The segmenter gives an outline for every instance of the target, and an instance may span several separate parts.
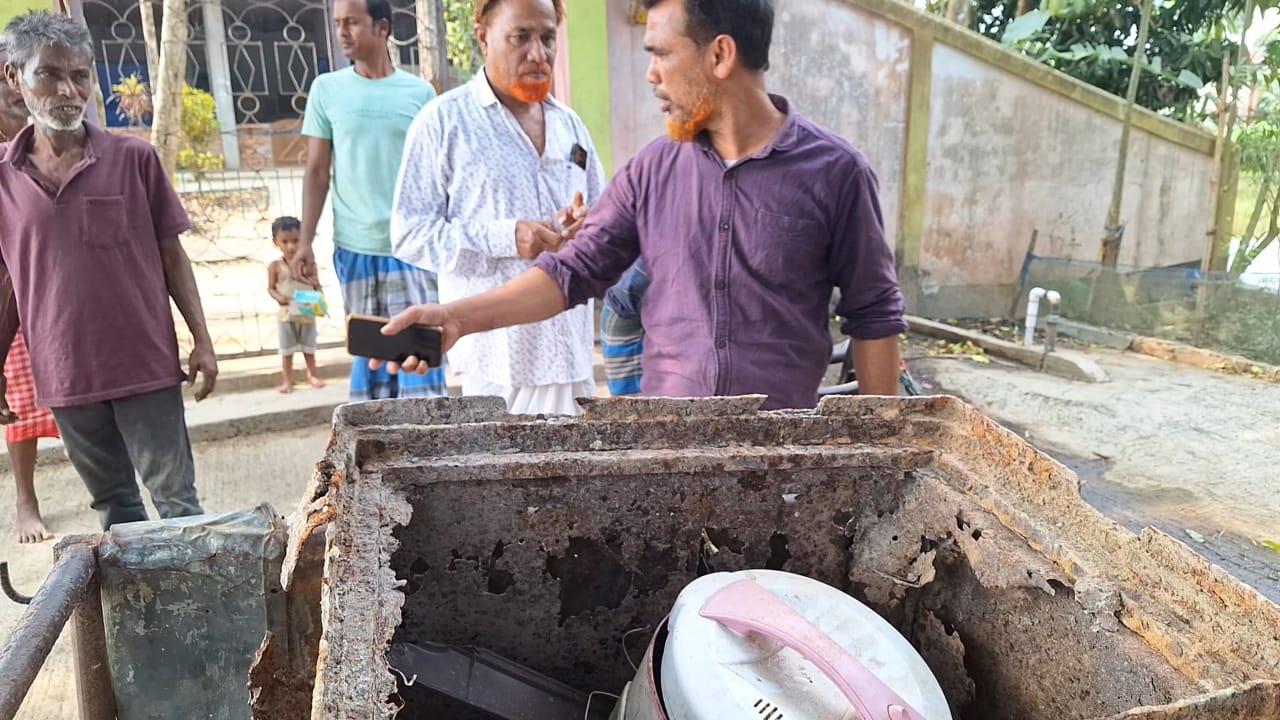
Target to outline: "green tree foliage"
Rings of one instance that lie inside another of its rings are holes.
[[[969,3],[969,29],[1016,49],[1089,84],[1124,97],[1132,68],[1141,4],[1130,0],[955,0]],[[1139,105],[1180,119],[1197,120],[1209,115],[1211,109],[1201,96],[1204,85],[1220,81],[1224,52],[1235,58],[1236,44],[1231,38],[1243,15],[1244,0],[1155,0],[1147,49],[1148,61],[1136,98]],[[931,8],[944,0],[930,0]],[[1274,0],[1259,5],[1275,5]]]
[[[1229,270],[1236,274],[1243,273],[1256,258],[1280,237],[1280,107],[1272,100],[1260,107],[1253,120],[1236,133],[1235,140],[1240,151],[1241,173],[1253,179],[1259,189],[1246,226],[1239,239],[1240,245],[1231,261]]]
[[[208,152],[210,148],[217,138],[220,126],[216,117],[215,100],[209,93],[199,89],[184,85],[183,92],[180,125],[180,139],[181,145],[178,156],[178,168],[185,170],[208,171],[221,170],[223,166],[222,154]]]
[[[474,30],[475,25],[473,0],[445,0],[445,19],[447,39],[447,50],[450,62],[457,73],[461,82],[468,81],[483,64]]]

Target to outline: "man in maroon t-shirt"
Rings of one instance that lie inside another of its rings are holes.
[[[147,519],[136,478],[140,476],[162,518],[203,513],[195,490],[192,454],[185,422],[181,383],[204,375],[197,401],[211,394],[218,368],[190,262],[177,237],[191,226],[152,146],[140,140],[106,133],[82,119],[95,82],[89,32],[70,18],[48,12],[33,12],[13,20],[6,30],[8,62],[4,67],[5,81],[22,94],[34,122],[0,150],[0,252],[6,272],[0,273],[0,363],[21,320],[29,345],[38,402],[52,409],[69,457],[89,491],[103,526]],[[169,300],[172,296],[195,340],[188,373],[181,366]]]

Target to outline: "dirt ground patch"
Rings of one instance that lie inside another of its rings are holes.
[[[196,445],[197,484],[206,510],[213,512],[249,509],[268,501],[282,514],[292,512],[325,448],[329,433],[328,426],[310,429]],[[37,486],[46,520],[59,535],[98,532],[96,516],[88,507],[87,494],[71,466],[64,463],[37,473]],[[19,713],[16,720],[65,720],[77,716],[70,633],[63,633]],[[13,581],[18,590],[33,595],[52,565],[52,542],[33,546],[17,546],[13,521],[14,488],[9,473],[0,480],[0,559],[9,562]],[[0,596],[0,638],[6,638],[25,608]]]

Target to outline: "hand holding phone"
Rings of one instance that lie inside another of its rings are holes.
[[[414,357],[431,368],[440,367],[443,353],[443,339],[439,330],[419,325],[411,325],[395,335],[385,335],[381,332],[390,320],[386,318],[357,315],[348,316],[347,327],[347,349],[350,355],[389,362],[401,365],[410,357]]]

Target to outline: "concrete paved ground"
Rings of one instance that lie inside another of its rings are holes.
[[[1107,462],[1106,479],[1132,489],[1150,502],[1187,521],[1256,537],[1280,531],[1280,400],[1280,385],[1190,368],[1138,355],[1108,351],[1091,353],[1113,378],[1109,383],[1094,384],[1073,382],[1019,367],[963,361],[921,360],[911,365],[925,367],[940,391],[958,394],[988,414],[1029,431],[1032,441],[1043,448]]]
[[[1104,350],[1089,353],[1113,379],[1100,384],[1074,382],[998,361],[986,365],[966,360],[922,359],[909,362],[913,373],[927,385],[925,392],[955,394],[1012,429],[1077,472],[1084,482],[1084,498],[1131,530],[1150,525],[1169,532],[1280,603],[1280,554],[1254,543],[1259,540],[1280,540],[1280,385],[1188,367],[1135,354]]]

